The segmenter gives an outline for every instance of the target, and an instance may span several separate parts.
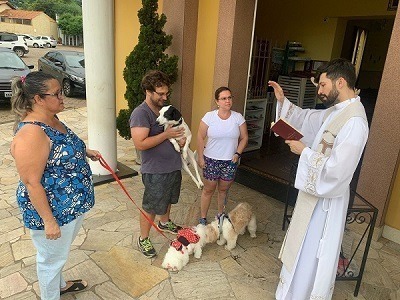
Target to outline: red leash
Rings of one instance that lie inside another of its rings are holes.
[[[122,189],[128,197],[138,209],[145,218],[156,230],[158,232],[163,236],[170,241],[173,241],[167,237],[157,226],[143,211],[136,203],[130,195],[118,177],[115,173],[107,163],[101,155],[99,157],[99,162],[105,169],[109,171],[114,178],[118,183]]]

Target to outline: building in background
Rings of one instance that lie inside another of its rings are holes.
[[[47,36],[51,36],[57,39],[58,37],[58,26],[55,20],[54,20],[42,11],[35,11],[17,10],[10,4],[6,1],[0,1],[0,31],[10,32],[18,34],[29,34],[35,36],[40,35]]]

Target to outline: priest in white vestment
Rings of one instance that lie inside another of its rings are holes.
[[[304,109],[296,106],[285,97],[282,88],[275,82],[270,81],[269,85],[274,88],[275,95],[278,101],[277,106],[276,119],[282,117],[305,135],[300,141],[286,141],[292,152],[300,155],[295,182],[295,187],[300,191],[290,224],[280,254],[283,264],[276,294],[276,299],[331,299],[334,286],[349,200],[350,183],[363,151],[368,137],[368,125],[364,108],[355,92],[356,77],[354,67],[349,61],[342,59],[335,59],[319,69],[318,84],[318,96],[324,104],[330,108],[324,110]]]

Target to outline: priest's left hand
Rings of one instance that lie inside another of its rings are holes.
[[[298,155],[302,155],[301,154],[303,150],[306,146],[305,144],[299,141],[293,140],[286,140],[285,142],[290,148],[291,152],[292,152]]]

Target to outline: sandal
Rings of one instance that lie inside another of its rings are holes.
[[[82,279],[77,279],[79,280],[73,280],[67,281],[73,283],[70,287],[65,290],[60,290],[60,295],[62,295],[66,293],[72,292],[76,292],[84,290],[89,285],[84,285]]]

